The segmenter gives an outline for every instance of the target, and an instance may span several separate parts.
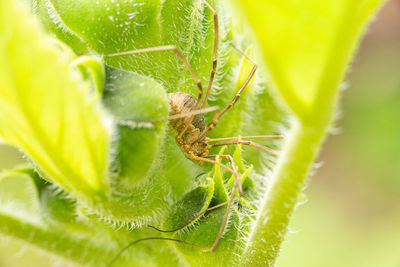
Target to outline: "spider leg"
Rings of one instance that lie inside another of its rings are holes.
[[[107,267],[111,267],[117,260],[122,254],[124,252],[131,247],[136,244],[140,242],[151,240],[163,240],[175,242],[193,247],[199,249],[204,250],[202,251],[206,251],[209,249],[199,246],[180,240],[170,238],[162,237],[148,237],[146,238],[142,238],[131,242],[120,250],[118,254],[113,257],[111,261],[107,264]]]
[[[206,250],[207,252],[211,252],[215,251],[222,237],[229,219],[231,208],[234,202],[237,198],[235,196],[236,189],[238,189],[240,198],[243,194],[243,190],[242,189],[240,176],[238,172],[232,156],[228,155],[210,155],[205,157],[201,157],[195,156],[197,160],[204,161],[202,160],[207,161],[209,157],[216,157],[225,158],[229,160],[232,166],[232,172],[235,176],[235,182],[232,188],[230,193],[229,198],[227,205],[227,209],[224,216],[217,236],[216,239],[210,249]]]
[[[214,38],[213,59],[213,64],[211,73],[207,90],[204,101],[201,108],[205,108],[211,89],[214,79],[216,71],[217,65],[218,46],[219,40],[219,29],[218,18],[218,14],[215,10],[206,0],[202,0],[205,5],[210,9],[213,14],[214,24]]]
[[[257,69],[257,65],[255,63],[254,65],[246,80],[239,90],[234,98],[220,113],[218,112],[211,122],[206,126],[205,130],[201,133],[196,141],[200,140],[206,136],[217,124],[219,119],[231,108],[234,106],[239,99],[241,95],[241,94],[250,82],[254,76]]]
[[[206,252],[213,252],[217,247],[222,237],[226,227],[229,217],[231,208],[233,203],[239,199],[243,194],[240,177],[233,159],[231,155],[211,155],[204,157],[200,157],[193,154],[189,154],[194,160],[207,162],[215,164],[225,169],[235,175],[235,183],[231,190],[230,196],[228,201],[219,204],[209,208],[199,214],[187,223],[184,225],[172,230],[162,230],[150,225],[148,226],[160,232],[174,232],[182,229],[188,226],[194,221],[204,214],[209,211],[214,210],[223,206],[227,206],[227,209],[225,213],[216,239],[210,249],[203,247],[180,240],[171,238],[161,237],[150,237],[138,239],[130,243],[123,248],[121,250],[116,256],[114,256],[107,266],[111,267],[122,254],[124,252],[132,246],[140,242],[151,240],[163,240],[175,242],[197,248]],[[215,158],[217,157],[224,158],[229,160],[231,164],[232,168],[229,167],[217,161],[210,159],[211,158]],[[239,192],[239,197],[235,197],[236,188]]]
[[[202,157],[191,155],[192,158],[199,161],[203,161],[211,163],[218,165],[235,175],[236,179],[240,181],[240,176],[237,170],[236,165],[233,160],[232,156],[228,155],[210,155]],[[217,157],[224,158],[229,160],[231,164],[232,168],[232,169],[221,163],[214,160],[208,159],[211,158],[215,158]],[[241,184],[239,181],[238,188],[240,196],[244,195],[243,194],[243,191],[241,185]]]
[[[159,46],[146,48],[115,53],[102,55],[104,57],[113,57],[129,55],[137,54],[154,52],[163,51],[171,51],[175,52],[177,56],[178,56],[190,73],[197,86],[199,89],[199,97],[201,98],[203,94],[203,88],[200,80],[192,67],[180,49],[174,45],[165,45],[163,46]]]
[[[214,24],[214,38],[213,59],[213,65],[207,89],[205,98],[201,108],[203,108],[206,106],[207,102],[211,89],[215,75],[217,66],[218,45],[219,39],[219,32],[218,15],[214,8],[205,0],[201,1],[210,9],[213,14]],[[181,139],[184,134],[193,120],[195,116],[191,116],[189,120],[187,121],[185,126],[177,136],[177,140]],[[194,109],[197,109],[199,106],[203,92],[201,91],[196,102]]]
[[[232,137],[214,138],[206,138],[207,142],[223,141],[234,140],[254,139],[282,139],[285,137],[281,135],[260,135],[258,136],[248,136]]]
[[[234,174],[237,178],[236,180],[240,178],[235,164],[232,157],[229,155],[212,155],[204,157],[199,157],[192,154],[190,156],[194,159],[196,160],[203,161],[218,165],[219,166]],[[207,209],[199,214],[188,222],[186,224],[174,229],[170,230],[162,230],[154,226],[148,225],[148,227],[150,227],[160,232],[174,232],[182,229],[189,225],[194,221],[207,212],[229,204],[231,202],[238,200],[238,198],[234,197],[233,201],[229,200],[225,202],[219,204]],[[209,157],[218,157],[225,158],[229,160],[232,166],[232,169],[221,163],[214,160],[209,159]],[[242,189],[240,182],[238,188],[240,196],[244,195],[243,194]]]
[[[277,155],[277,152],[272,149],[267,147],[251,141],[241,140],[234,140],[236,141],[221,142],[214,144],[208,145],[208,148],[212,148],[213,147],[229,145],[240,144],[251,146],[255,147],[270,153],[274,155]]]
[[[128,51],[120,52],[109,54],[101,55],[104,57],[113,57],[129,55],[144,53],[156,52],[161,51],[171,51],[175,52],[177,56],[178,56],[190,73],[199,90],[198,97],[194,109],[195,111],[199,106],[200,102],[203,95],[203,87],[200,80],[192,67],[180,49],[174,45],[167,45],[163,46],[159,46],[147,48]],[[188,121],[182,131],[178,134],[177,139],[181,138],[186,131],[193,120],[195,115],[191,115],[190,119]]]
[[[153,226],[148,226],[154,229],[161,232],[172,232],[180,230],[189,225],[198,218],[203,215],[207,212],[221,207],[226,205],[227,209],[224,216],[216,239],[213,244],[211,248],[206,248],[193,244],[180,240],[176,239],[161,237],[149,237],[135,240],[124,247],[110,262],[107,266],[111,267],[115,262],[122,254],[124,252],[132,246],[140,242],[151,240],[163,240],[175,242],[197,248],[206,252],[210,252],[215,251],[221,239],[229,218],[231,207],[234,201],[238,200],[243,193],[241,189],[240,178],[235,164],[232,157],[229,155],[212,155],[205,157],[199,157],[192,154],[190,156],[194,159],[199,161],[203,161],[211,163],[216,164],[227,170],[235,175],[236,181],[231,191],[230,196],[228,201],[219,204],[207,209],[199,214],[194,218],[190,221],[184,225],[176,229],[170,230],[161,230]],[[216,157],[225,158],[229,160],[232,166],[232,169],[223,164],[214,160],[208,159],[211,157]],[[239,197],[235,197],[235,193],[236,189],[239,189]]]
[[[169,233],[178,231],[188,226],[193,222],[203,215],[208,212],[216,209],[226,205],[228,204],[228,201],[224,202],[209,208],[201,212],[196,216],[190,220],[190,221],[183,225],[177,228],[170,230],[163,230],[151,225],[148,225],[148,227],[152,228],[160,232]],[[235,201],[239,199],[239,198],[236,197]]]

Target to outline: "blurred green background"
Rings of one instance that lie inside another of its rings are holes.
[[[334,128],[318,160],[318,166],[306,190],[308,202],[298,208],[291,223],[291,231],[283,247],[282,254],[278,261],[278,267],[308,266],[400,267],[400,0],[392,0],[386,4],[369,30],[355,59],[345,85],[347,89],[343,94],[341,108]],[[50,258],[39,251],[11,240],[1,240],[0,245],[0,267],[33,266],[73,266],[64,263],[55,257]],[[0,144],[0,169],[9,168],[24,160],[17,150]]]

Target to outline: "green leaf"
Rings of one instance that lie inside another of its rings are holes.
[[[319,94],[326,94],[330,86],[324,80],[331,76],[334,81],[334,91],[345,73],[345,68],[358,42],[370,15],[384,1],[380,0],[332,0],[324,1],[312,0],[300,1],[258,0],[254,1],[236,0],[250,23],[262,48],[265,63],[276,86],[286,101],[295,113],[305,115],[309,109],[319,101]]]
[[[75,51],[84,52],[88,50],[101,54],[106,54],[165,45],[175,45],[181,50],[201,80],[205,90],[211,73],[214,35],[214,23],[211,10],[200,0],[165,0],[161,5],[159,0],[140,1],[106,0],[82,0],[73,2],[64,0],[36,0],[36,13],[49,32],[55,34]],[[252,55],[252,45],[245,32],[238,32],[232,24],[240,24],[239,18],[231,16],[222,1],[208,1],[219,13],[219,42],[217,71],[207,106],[217,106],[222,110],[230,103],[248,76],[253,64],[233,48],[232,44]],[[239,102],[222,117],[214,130],[210,132],[210,137],[217,137],[243,135],[266,134],[277,132],[276,127],[282,120],[282,113],[271,99],[265,77],[258,71],[254,80],[242,94]],[[153,78],[165,88],[168,93],[182,91],[197,97],[198,90],[192,77],[174,52],[170,51],[156,51],[147,53],[103,58],[106,64],[113,67],[131,71]],[[245,149],[245,155],[252,155],[252,160],[258,163],[259,153],[256,149]],[[70,33],[80,37],[85,45],[66,35]],[[205,114],[206,121],[211,121],[214,114]],[[268,106],[268,110],[259,108],[260,105]],[[218,149],[211,151],[217,153]]]
[[[63,192],[56,188],[50,183],[41,178],[32,168],[23,168],[19,169],[7,170],[0,174],[0,209],[4,209],[9,203],[11,206],[19,205],[27,213],[20,219],[25,220],[34,217],[39,217],[42,225],[43,226],[48,223],[55,225],[61,222],[67,224],[77,224],[77,213],[74,201]],[[6,210],[7,215],[12,215],[15,210],[20,212],[21,208],[15,208]],[[52,223],[56,220],[56,224]]]
[[[241,266],[274,266],[275,262],[288,229],[289,220],[300,198],[309,172],[333,120],[340,90],[340,83],[343,79],[353,54],[369,21],[383,1],[379,0],[339,0],[319,1],[315,0],[297,1],[261,0],[252,1],[236,0],[238,6],[250,23],[259,42],[265,65],[276,87],[286,103],[295,115],[291,117],[290,131],[274,171],[274,175],[268,187],[244,252],[241,259]]]
[[[202,212],[204,212],[209,206],[214,193],[214,183],[212,179],[208,179],[208,184],[205,186],[200,186],[187,193],[178,201],[174,204],[172,209],[163,226],[167,229],[176,229],[184,225],[195,217]],[[189,226],[196,222],[195,220],[189,224]]]
[[[215,165],[212,171],[213,172],[208,175],[212,177],[215,185],[213,200],[213,205],[217,205],[224,202],[228,201],[229,197],[229,196],[224,184],[224,174],[223,176],[225,169],[221,170],[221,168],[219,165]],[[227,147],[223,146],[220,150],[219,153],[220,155],[223,154]],[[217,163],[218,162],[222,162],[220,158],[216,158]]]
[[[132,230],[124,229],[117,231],[95,219],[91,220],[80,213],[76,208],[73,200],[50,183],[46,182],[31,168],[11,170],[0,173],[0,233],[2,237],[6,236],[28,242],[38,248],[42,249],[50,254],[55,254],[69,262],[74,261],[86,266],[106,266],[114,256],[118,254],[125,245],[133,240],[154,235],[154,231],[149,229]],[[162,266],[177,266],[176,259],[169,250],[164,247],[165,243],[155,241],[153,242],[144,242],[135,246],[129,253],[124,253],[113,266]],[[170,260],[165,264],[165,258]]]
[[[5,141],[24,150],[39,168],[45,178],[56,184],[75,195],[83,195],[91,201],[107,193],[109,189],[109,183],[107,175],[109,140],[109,134],[99,107],[99,97],[96,91],[90,88],[90,84],[82,80],[79,72],[71,67],[72,58],[71,51],[65,51],[54,43],[41,31],[36,23],[32,23],[32,18],[26,11],[24,7],[18,7],[11,1],[0,1],[0,134]]]
[[[152,129],[141,129],[124,125],[136,119],[157,118],[164,117],[167,112],[165,92],[185,91],[196,97],[198,90],[187,70],[177,56],[169,51],[105,58],[106,64],[126,70],[119,70],[121,75],[113,79],[109,74],[102,100],[113,120],[115,128],[110,162],[114,172],[111,177],[112,197],[80,210],[81,198],[77,196],[78,209],[83,220],[96,221],[100,219],[119,225],[139,226],[147,222],[161,222],[172,204],[203,181],[206,176],[197,176],[210,170],[213,165],[206,163],[202,166],[185,157],[169,131],[164,139],[164,128],[166,121],[151,123]],[[155,46],[173,44],[180,48],[193,66],[201,80],[205,83],[210,76],[212,61],[213,26],[211,11],[200,1],[174,0],[158,1],[104,1],[88,0],[76,1],[52,0],[38,0],[34,6],[47,30],[54,33],[79,53],[89,51],[102,54]],[[265,79],[260,75],[242,95],[241,101],[222,118],[210,137],[233,136],[247,131],[254,136],[253,128],[264,134],[272,117],[278,122],[276,108],[267,90]],[[223,108],[230,103],[254,65],[230,46],[231,40],[236,41],[228,23],[228,19],[221,4],[220,13],[220,38],[219,65],[208,105]],[[243,209],[243,205],[251,207],[252,203],[242,201],[231,214],[230,222],[216,253],[205,253],[186,247],[177,247],[185,260],[195,265],[230,264],[238,250],[243,232],[248,230],[251,217]],[[178,233],[176,237],[208,247],[215,239],[225,212],[224,207],[208,213],[198,221],[199,226],[187,233]],[[76,234],[71,226],[74,217],[66,211],[75,210],[75,206],[66,202],[51,190],[43,190],[41,197],[44,210],[51,220]],[[85,57],[76,59],[72,56],[67,61],[78,67],[85,79],[89,80],[97,90],[89,90],[87,85],[81,87],[96,103],[102,84],[102,71],[98,60],[87,61]],[[192,201],[182,208],[179,219],[191,217],[194,211],[205,209],[209,204],[211,193],[193,195]],[[232,175],[219,168],[218,186],[215,175],[214,202],[219,203],[225,201],[227,197],[225,184]],[[141,228],[137,236],[125,232],[109,230],[113,238],[103,235],[119,244],[128,243],[130,237],[146,237],[154,235]],[[153,242],[139,244],[128,257],[137,258],[136,252],[150,258],[156,247]],[[252,179],[245,173],[246,194],[251,191],[253,197],[248,202],[254,201],[260,187],[253,187]],[[103,234],[101,224],[89,224],[86,236],[94,233]],[[60,166],[60,173],[77,180],[82,178],[66,171],[57,161],[54,165]],[[59,181],[56,175],[43,170],[50,181]],[[249,51],[248,42],[236,43],[245,51]],[[259,108],[267,103],[273,111],[269,113]],[[204,195],[208,197],[198,206],[192,205]],[[252,171],[243,167],[240,159],[238,166],[243,173]],[[141,83],[145,84],[146,91],[136,90]],[[82,154],[77,157],[68,155],[66,161],[72,158],[81,160]],[[88,125],[88,129],[98,130],[96,125]],[[140,247],[146,248],[150,253],[141,253]],[[96,115],[94,120],[90,119],[87,124],[96,124]],[[245,216],[246,226],[239,224]],[[96,149],[102,149],[102,143],[96,144]],[[59,157],[64,156],[62,144]],[[92,173],[88,173],[87,179],[92,179]],[[80,189],[75,182],[71,187]],[[77,102],[71,101],[69,109]],[[108,181],[106,180],[104,188],[108,189]],[[91,110],[93,106],[89,105],[85,110]],[[213,114],[207,114],[209,122]],[[250,154],[245,147],[244,155]],[[84,165],[89,161],[75,163]],[[106,248],[103,244],[99,242],[99,247]],[[218,152],[216,147],[210,153]],[[56,80],[62,75],[54,75]],[[87,149],[81,145],[80,151]],[[234,159],[241,157],[239,152]],[[235,151],[232,146],[228,151]],[[59,182],[66,189],[70,188]],[[76,117],[73,122],[80,120]]]
[[[197,218],[196,217],[207,209],[226,202],[229,198],[229,193],[233,182],[231,173],[217,165],[215,165],[209,176],[207,185],[198,187],[183,196],[179,201],[175,203],[172,210],[165,223],[165,229],[176,229],[186,224],[188,225],[171,235],[173,238],[208,249],[212,246],[215,241],[226,211],[227,206],[225,205],[213,210],[207,212],[203,215]],[[234,204],[231,208],[229,220],[219,244],[214,252],[203,252],[197,248],[194,248],[187,245],[175,244],[179,252],[191,266],[231,266],[238,260],[238,256],[244,247],[243,240],[240,236],[248,232],[248,228],[253,217],[253,211],[246,207],[253,207],[248,201],[242,198],[239,205]],[[236,148],[235,158],[241,176],[244,181],[254,182],[248,175],[252,168],[245,169],[240,153],[241,145]],[[227,146],[223,146],[220,150],[219,154],[223,154]],[[217,159],[217,161],[226,164],[221,159]],[[253,201],[255,196],[248,195]],[[245,193],[247,196],[247,189]]]
[[[104,105],[113,116],[116,123],[116,139],[113,146],[118,152],[113,159],[113,165],[112,169],[117,171],[117,176],[113,181],[115,185],[118,185],[119,189],[126,192],[148,180],[146,176],[158,157],[164,140],[165,133],[169,111],[169,103],[165,89],[151,78],[128,71],[107,67],[106,84],[104,89],[103,100]],[[160,164],[154,166],[158,169]]]
[[[236,209],[232,208],[228,224],[223,236],[215,252],[202,252],[198,249],[179,244],[177,246],[182,255],[190,264],[190,266],[232,266],[237,259],[235,254],[239,248],[239,228],[240,222],[239,215]],[[184,232],[180,232],[174,235],[174,238],[193,244],[201,246],[205,248],[210,248],[217,237],[220,226],[226,211],[226,207],[221,207],[221,208],[208,212],[199,220],[199,224],[195,229]]]
[[[209,38],[209,34],[212,30],[212,14],[200,1],[170,0],[163,1],[157,0],[142,1],[136,0],[131,1],[89,0],[74,1],[62,0],[36,0],[36,12],[40,17],[42,22],[48,30],[54,33],[78,52],[94,51],[100,54],[106,54],[164,45],[175,45],[180,48],[198,73],[198,77],[208,76],[211,71],[212,47],[212,38]],[[179,85],[182,91],[190,91],[195,89],[194,82],[187,70],[174,52],[170,51],[157,52],[108,58],[104,60],[108,65],[150,76],[164,85],[168,91],[174,90]]]
[[[203,252],[197,248],[190,247],[187,245],[175,244],[179,252],[191,266],[211,266],[215,265],[222,266],[230,266],[235,259],[232,255],[235,250],[239,248],[237,242],[239,235],[238,228],[240,224],[239,215],[236,208],[232,208],[231,214],[229,219],[229,223],[219,244],[215,252]],[[200,186],[183,196],[175,205],[170,215],[165,224],[168,229],[175,229],[184,225],[199,214],[209,208],[214,192],[214,183],[212,179],[208,179],[209,183],[207,186]],[[226,205],[215,210],[209,211],[204,215],[192,222],[182,230],[174,233],[172,237],[179,240],[205,248],[210,248],[214,242],[217,235],[226,211]]]

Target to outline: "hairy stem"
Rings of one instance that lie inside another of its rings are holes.
[[[298,121],[295,121],[284,151],[277,166],[273,181],[265,195],[263,204],[257,217],[254,228],[251,233],[249,243],[243,255],[242,262],[243,266],[273,266],[279,252],[281,244],[286,234],[289,221],[304,186],[307,175],[318,152],[321,144],[325,135],[326,129],[329,124],[319,128],[310,127],[303,124]]]
[[[290,218],[298,202],[299,197],[305,184],[306,179],[332,121],[336,107],[339,91],[339,84],[343,79],[348,65],[360,40],[363,32],[374,10],[376,11],[380,1],[371,1],[369,12],[362,8],[358,8],[356,1],[349,1],[343,8],[341,17],[333,36],[333,41],[329,50],[325,66],[322,72],[316,95],[312,104],[305,113],[298,113],[291,107],[295,114],[288,140],[275,170],[272,182],[266,193],[254,227],[250,235],[249,242],[243,254],[241,266],[273,266],[279,254],[280,248],[286,234]],[[358,16],[357,20],[347,20],[353,16]]]

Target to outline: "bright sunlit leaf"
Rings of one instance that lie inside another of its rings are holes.
[[[46,178],[54,182],[70,192],[89,194],[96,192],[104,192],[108,188],[107,173],[109,134],[102,120],[98,102],[98,95],[81,77],[79,72],[71,67],[71,52],[62,52],[61,48],[53,44],[40,30],[37,25],[32,23],[32,17],[21,7],[17,7],[13,1],[0,1],[0,134],[5,141],[19,147],[32,158]]]
[[[239,4],[247,17],[262,47],[264,60],[273,79],[275,84],[289,105],[295,112],[299,113],[318,100],[317,94],[324,90],[327,76],[333,77],[340,76],[334,80],[332,86],[337,86],[341,80],[356,45],[360,38],[360,34],[369,17],[383,1],[379,0],[330,0],[326,1],[310,0],[301,1],[259,0],[252,1],[238,0]]]
[[[311,0],[293,0],[289,1],[269,0],[256,0],[252,1],[236,0],[240,10],[244,12],[259,42],[265,65],[275,86],[288,106],[293,112],[297,120],[293,120],[291,132],[278,162],[271,182],[265,194],[248,242],[242,257],[241,266],[274,266],[284,239],[292,213],[297,205],[313,162],[327,133],[336,111],[340,85],[368,22],[383,0],[329,0],[325,1]]]

